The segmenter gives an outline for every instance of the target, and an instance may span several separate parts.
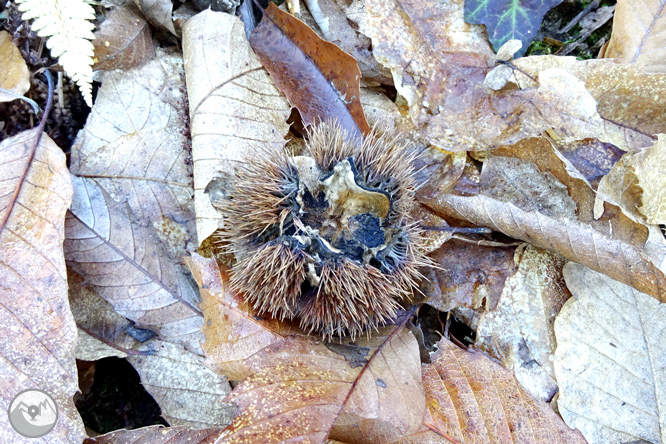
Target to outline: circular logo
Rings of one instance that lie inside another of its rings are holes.
[[[57,422],[58,414],[57,406],[53,398],[47,393],[41,390],[35,389],[30,389],[21,392],[13,398],[8,410],[9,422],[14,430],[25,437],[34,438],[42,437],[51,431]]]

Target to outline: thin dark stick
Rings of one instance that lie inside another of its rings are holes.
[[[476,234],[488,234],[493,231],[489,228],[465,228],[461,227],[439,226],[428,226],[420,225],[420,228],[431,231],[438,231],[455,233]]]

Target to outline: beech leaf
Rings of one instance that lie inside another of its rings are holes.
[[[330,119],[336,120],[351,136],[359,136],[370,132],[361,104],[359,86],[361,74],[354,58],[343,51],[335,45],[320,38],[305,24],[289,14],[282,11],[270,2],[260,22],[250,36],[250,43],[279,88],[299,111],[306,126]]]
[[[563,268],[566,283],[574,296],[566,302],[555,322],[555,332],[558,345],[555,354],[555,371],[560,389],[558,408],[564,419],[570,426],[578,428],[590,444],[629,442],[643,442],[658,443],[666,441],[666,402],[664,396],[666,349],[663,339],[663,330],[666,323],[666,305],[625,285],[578,264],[570,263]]]
[[[212,180],[233,173],[235,164],[253,147],[266,146],[282,149],[289,128],[286,123],[291,108],[274,84],[249,46],[242,24],[239,19],[231,15],[207,10],[189,20],[183,30],[183,53],[191,118],[192,150],[194,177],[194,199],[198,240],[203,243],[217,228],[223,217],[211,204],[207,189]]]
[[[14,397],[24,390],[33,389],[43,390],[53,397],[57,405],[59,419],[48,436],[48,442],[63,443],[81,442],[85,435],[83,424],[72,399],[79,387],[74,353],[77,340],[76,328],[69,308],[67,278],[62,246],[65,233],[63,227],[65,214],[72,198],[72,187],[67,170],[65,154],[39,127],[6,139],[0,143],[0,221],[0,337],[5,338],[0,343],[0,402],[6,410]],[[9,425],[7,413],[0,416],[0,442],[12,443],[32,441],[21,436]]]

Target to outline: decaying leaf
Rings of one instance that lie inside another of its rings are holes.
[[[664,42],[663,34],[666,30],[666,3],[662,0],[642,0],[638,2],[629,0],[618,0],[614,18],[612,35],[605,53],[603,57],[614,58],[621,63],[637,63],[644,71],[666,73],[666,49]]]
[[[233,380],[241,380],[250,372],[244,361],[268,345],[283,341],[286,335],[300,332],[288,324],[260,317],[253,308],[245,299],[231,292],[228,287],[228,277],[218,265],[215,259],[207,259],[194,253],[187,260],[190,269],[200,288],[202,301],[200,306],[204,316],[203,332],[206,339],[202,346],[206,359],[206,365]]]
[[[640,152],[626,154],[600,182],[597,198],[600,205],[604,200],[620,206],[631,214],[635,215],[641,220],[643,216],[646,222],[652,224],[666,224],[666,134],[659,134],[658,139],[652,147],[647,148]]]
[[[165,428],[161,426],[151,426],[133,430],[120,430],[93,438],[87,438],[82,444],[132,444],[144,442],[154,444],[213,444],[221,433],[221,429],[215,429],[193,430],[187,427],[171,427]]]
[[[139,0],[139,4],[147,19],[154,25],[169,31],[172,35],[177,35],[172,17],[173,4],[171,0]]]
[[[596,191],[600,180],[610,171],[613,166],[625,153],[611,144],[602,142],[597,139],[585,139],[566,144],[561,142],[557,146],[557,150],[576,168]]]
[[[279,343],[267,347],[252,357],[248,363],[253,373],[237,386],[226,400],[239,406],[239,414],[221,437],[219,443],[252,442],[280,442],[295,439],[322,442],[328,437],[342,442],[393,442],[422,430],[425,410],[425,400],[421,379],[418,345],[412,334],[404,328],[393,327],[381,328],[371,339],[351,344],[347,341],[337,344],[324,344],[311,338],[290,337]]]
[[[330,119],[336,120],[350,135],[359,136],[370,132],[361,104],[359,91],[361,74],[355,60],[335,45],[320,38],[306,25],[294,17],[282,11],[271,2],[264,11],[262,19],[250,36],[250,43],[279,88],[287,97],[292,105],[298,109],[306,126]]]
[[[497,307],[482,313],[478,324],[476,345],[499,359],[505,367],[513,371],[515,377],[534,398],[545,402],[550,401],[557,391],[554,369],[552,361],[555,348],[554,324],[556,315],[570,295],[564,283],[561,270],[566,261],[558,255],[530,246],[523,245],[516,252],[517,272],[512,276],[508,277]]]
[[[7,31],[0,31],[0,67],[3,67],[0,71],[0,88],[7,90],[18,95],[22,95],[30,89],[30,72],[18,49],[11,39]],[[0,102],[12,101],[17,98],[0,90]]]
[[[212,205],[206,190],[212,180],[233,173],[234,166],[251,147],[271,146],[281,150],[288,130],[287,119],[290,113],[290,106],[273,83],[249,45],[242,24],[237,18],[227,14],[210,11],[204,11],[188,21],[183,30],[183,49],[191,119],[192,144],[197,232],[199,243],[203,242],[217,229],[222,217]]]
[[[39,127],[4,140],[0,145],[0,223],[0,335],[4,340],[0,342],[0,403],[8,409],[14,397],[23,390],[36,389],[45,391],[54,397],[60,417],[48,437],[49,442],[64,443],[80,442],[85,436],[83,424],[72,400],[78,388],[77,370],[75,363],[76,329],[67,298],[67,275],[63,256],[64,216],[72,198],[72,187],[67,170],[65,154]],[[33,442],[32,438],[23,438],[10,426],[7,414],[0,416],[0,442]]]
[[[201,353],[200,343],[202,317],[197,305],[198,297],[179,263],[169,258],[159,242],[153,229],[133,220],[133,215],[126,205],[115,201],[92,180],[72,176],[74,195],[72,206],[66,220],[65,256],[69,266],[86,279],[86,285],[90,286],[103,298],[113,305],[118,313],[135,322],[140,327],[154,330],[163,339],[184,345],[188,350]]]
[[[120,6],[110,11],[95,33],[95,39],[93,43],[95,49],[93,70],[129,69],[153,58],[155,54],[150,28],[146,20],[137,15],[128,8]]]
[[[558,408],[565,421],[572,427],[578,428],[590,444],[630,442],[660,443],[666,441],[666,400],[663,395],[663,388],[666,381],[666,348],[663,338],[663,330],[666,323],[666,306],[631,288],[578,264],[570,263],[564,267],[565,282],[574,296],[566,302],[555,322],[555,332],[558,345],[555,354],[555,371],[560,389]]]
[[[78,176],[92,179],[116,200],[128,203],[132,211],[144,221],[151,224],[165,243],[172,258],[184,256],[189,243],[195,243],[195,231],[190,156],[187,139],[183,133],[186,123],[182,114],[184,85],[182,59],[179,55],[159,49],[157,58],[140,67],[106,73],[85,127],[79,134],[73,146],[70,170]]]
[[[535,401],[524,390],[507,370],[480,353],[462,350],[446,339],[442,339],[438,344],[438,351],[432,355],[432,364],[424,364],[422,370],[428,408],[432,417],[431,429],[441,431],[461,443],[531,443],[535,442],[552,443],[586,443],[579,431],[570,429],[547,404]]]
[[[544,16],[551,9],[560,4],[563,0],[548,0],[536,2],[517,2],[509,0],[502,0],[490,2],[486,0],[465,0],[465,22],[473,24],[485,24],[490,41],[497,51],[507,40],[516,39],[522,41],[522,47],[516,54],[517,58],[522,56],[530,44],[536,37]]]
[[[496,306],[507,278],[513,273],[515,268],[513,259],[515,247],[484,247],[452,239],[430,255],[439,268],[428,271],[428,281],[422,290],[428,298],[428,304],[440,311],[449,311],[457,307],[478,308],[484,306],[491,309]]]

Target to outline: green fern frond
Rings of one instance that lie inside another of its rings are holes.
[[[92,69],[94,49],[92,45],[95,14],[93,7],[84,0],[17,0],[23,20],[35,19],[32,28],[39,36],[48,38],[46,44],[51,51],[52,57],[57,57],[66,74],[76,82],[87,104],[92,107]]]

